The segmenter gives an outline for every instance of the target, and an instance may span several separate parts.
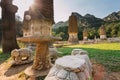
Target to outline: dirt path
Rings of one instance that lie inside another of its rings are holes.
[[[5,62],[1,64],[0,65],[0,80],[26,80],[22,78],[26,78],[22,76],[25,76],[23,75],[23,71],[29,66],[32,64],[30,64],[24,65],[11,67],[11,61],[6,61],[8,62]]]
[[[107,73],[105,70],[104,66],[103,66],[99,64],[95,64],[93,65],[94,71],[94,80],[120,80],[120,72],[115,72]]]

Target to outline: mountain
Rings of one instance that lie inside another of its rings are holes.
[[[94,16],[95,15],[87,14],[83,16],[76,12],[71,13],[76,16],[78,20],[78,26],[81,27],[85,27],[83,26],[88,27],[96,27],[97,28],[101,26],[101,24],[105,21],[101,19]],[[67,26],[69,25],[68,20],[64,22],[62,21],[61,21],[53,25],[54,30],[56,28]]]
[[[68,26],[68,21],[65,22],[61,21],[53,25],[53,29],[56,29],[60,27]]]
[[[116,12],[114,12],[107,16],[108,17],[103,18],[103,20],[108,22],[109,21],[119,21],[120,19],[120,11]]]

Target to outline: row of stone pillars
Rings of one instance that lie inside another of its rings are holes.
[[[74,14],[73,12],[69,18],[69,25],[68,29],[69,37],[68,42],[72,44],[76,44],[79,43],[78,34],[78,23],[77,18]],[[100,39],[104,40],[105,38],[106,40],[106,34],[105,27],[102,25],[100,28]],[[88,40],[88,32],[87,27],[84,27],[83,34],[83,40]]]

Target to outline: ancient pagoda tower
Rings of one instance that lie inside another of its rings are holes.
[[[88,40],[88,32],[86,26],[83,31],[83,40]]]
[[[106,33],[104,25],[103,24],[100,28],[100,39],[103,40],[107,38],[106,35]]]
[[[77,18],[74,14],[73,12],[72,14],[69,18],[69,25],[68,29],[69,37],[68,42],[72,44],[76,44],[79,43],[78,36],[78,29]]]
[[[54,22],[53,5],[53,0],[34,0],[33,5],[30,6],[29,10],[24,13],[24,20],[23,24],[24,22],[23,30],[25,34],[24,33],[24,37],[17,39],[20,41],[30,43],[35,43],[36,45],[35,55],[34,58],[33,65],[32,65],[25,70],[25,74],[31,78],[28,80],[39,80],[35,78],[38,78],[40,76],[46,76],[49,71],[49,70],[52,66],[50,58],[49,49],[49,48],[51,41],[58,40],[58,38],[53,37],[51,33],[52,26]]]
[[[24,37],[28,36],[37,35],[41,36],[45,35],[44,36],[46,35],[46,37],[49,36],[51,36],[51,26],[52,26],[54,22],[54,18],[53,14],[54,16],[53,5],[53,0],[34,0],[34,2],[30,7],[28,11],[25,11],[24,15],[23,28],[23,33]],[[44,27],[45,26],[47,27]]]

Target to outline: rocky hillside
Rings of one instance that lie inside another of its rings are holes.
[[[116,12],[114,12],[110,14],[104,18],[102,19],[98,18],[93,15],[89,14],[87,14],[83,16],[78,13],[74,12],[73,13],[76,17],[77,15],[78,21],[78,26],[81,27],[85,26],[88,27],[94,27],[96,28],[100,27],[101,24],[107,22],[120,21],[120,11]],[[68,26],[68,20],[64,22],[61,22],[63,21],[56,23],[53,27],[53,28],[64,27],[64,26]]]
[[[109,15],[102,20],[109,22],[107,21],[119,21],[120,19],[120,11],[118,12],[114,12]]]
[[[85,26],[88,27],[97,27],[95,28],[100,27],[100,25],[105,21],[101,19],[94,16],[95,15],[87,14],[83,16],[75,12],[73,13],[76,17],[77,15],[78,22],[78,26],[81,27]],[[66,26],[70,25],[68,23],[68,19],[67,21],[63,22],[62,21],[57,23],[53,26],[53,28],[57,28]]]

